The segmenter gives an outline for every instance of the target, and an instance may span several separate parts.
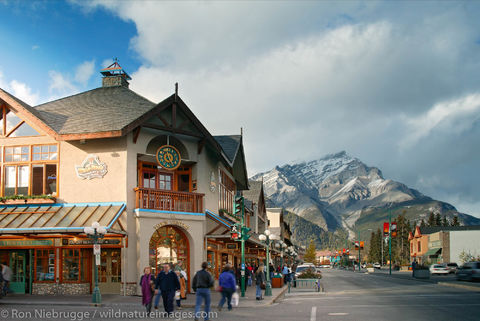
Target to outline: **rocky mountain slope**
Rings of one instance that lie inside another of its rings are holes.
[[[391,211],[393,217],[404,212],[411,221],[419,221],[427,216],[432,211],[450,219],[455,215],[459,216],[461,222],[466,225],[480,224],[480,219],[464,214],[459,213],[452,205],[433,199],[399,182],[384,178],[381,171],[377,168],[368,166],[356,158],[350,156],[344,151],[339,153],[326,156],[320,159],[301,163],[278,166],[269,171],[255,175],[252,179],[260,181],[263,177],[265,191],[269,206],[282,207],[317,225],[326,231],[335,231],[339,229],[344,229],[350,232],[350,237],[357,228],[366,229],[379,227]]]

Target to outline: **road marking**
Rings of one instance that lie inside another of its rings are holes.
[[[342,313],[338,312],[340,313],[328,313],[328,315],[333,316],[342,316],[349,315],[349,313]]]
[[[310,321],[316,321],[316,317],[317,307],[315,306],[313,306],[311,312],[311,314]]]

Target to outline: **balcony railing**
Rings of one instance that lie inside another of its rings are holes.
[[[193,193],[161,190],[138,187],[134,189],[136,193],[136,208],[147,209],[152,209],[169,211],[201,213],[204,211],[203,204],[204,194]]]

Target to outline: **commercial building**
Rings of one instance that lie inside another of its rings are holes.
[[[189,289],[193,275],[207,257],[215,273],[225,261],[233,263],[239,252],[227,236],[232,225],[242,219],[232,214],[234,197],[238,192],[249,189],[242,135],[212,136],[176,91],[160,103],[152,102],[129,89],[129,75],[116,63],[102,70],[102,87],[33,107],[0,89],[1,151],[0,257],[13,269],[12,288],[18,293],[53,294],[78,294],[92,292],[94,261],[91,241],[82,230],[97,221],[108,230],[102,242],[99,280],[102,293],[138,294],[137,284],[144,267],[149,265],[157,272],[162,263],[172,263],[187,271]],[[259,257],[259,251],[252,251],[251,256]]]

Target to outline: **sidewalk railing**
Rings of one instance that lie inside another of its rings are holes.
[[[306,291],[321,292],[322,288],[320,281],[320,279],[297,279],[288,283],[288,293],[292,293],[291,292],[293,288],[293,291]]]

